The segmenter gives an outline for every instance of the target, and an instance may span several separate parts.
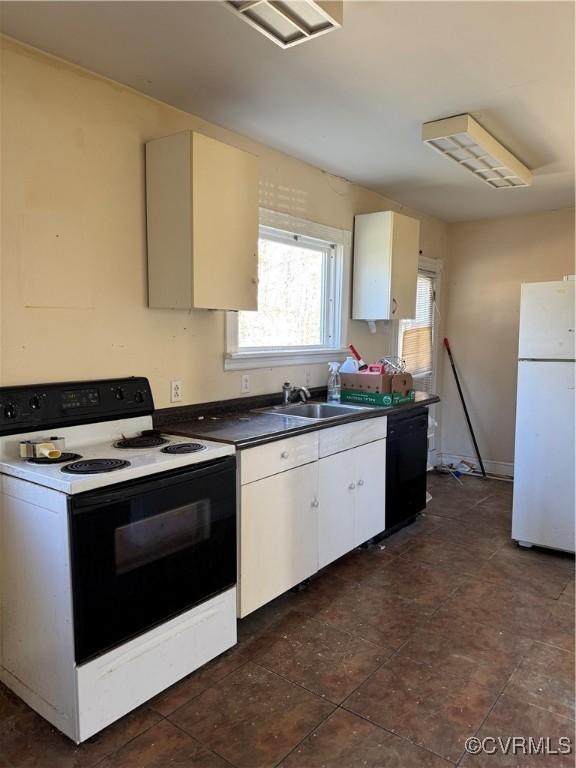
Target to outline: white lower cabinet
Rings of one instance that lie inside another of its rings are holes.
[[[319,460],[318,523],[319,560],[318,567],[322,568],[385,529],[385,486],[386,440],[382,439],[353,449],[341,452]]]
[[[239,591],[239,616],[243,617],[265,604],[385,529],[386,416],[364,422],[356,422],[282,440],[243,451],[240,458]]]
[[[240,616],[245,616],[310,576],[318,570],[318,527],[317,512],[318,462],[313,462],[242,486],[241,494],[240,543]]]
[[[322,568],[347,552],[354,547],[355,533],[354,504],[355,474],[350,464],[351,455],[358,449],[335,454],[319,460],[318,521],[318,569]]]
[[[386,480],[385,476],[386,462],[386,440],[382,439],[354,449],[354,463],[357,478],[354,493],[355,521],[355,546],[358,546],[385,529],[385,502]]]

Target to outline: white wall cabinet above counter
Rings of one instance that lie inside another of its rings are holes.
[[[390,211],[355,215],[354,236],[353,302],[353,319],[369,320],[411,319],[415,317],[420,228],[419,220]]]
[[[149,307],[155,308],[187,310],[194,309],[257,310],[258,285],[258,203],[259,162],[256,156],[193,131],[185,131],[150,141],[146,145],[146,171]]]

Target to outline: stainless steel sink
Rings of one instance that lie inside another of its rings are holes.
[[[285,406],[279,406],[261,411],[266,413],[291,416],[316,420],[337,418],[347,416],[361,411],[368,410],[370,406],[353,406],[325,403],[297,403]]]

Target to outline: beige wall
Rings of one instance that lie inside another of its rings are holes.
[[[169,380],[183,380],[185,403],[240,396],[240,372],[223,372],[224,313],[151,310],[146,307],[146,273],[143,145],[148,139],[191,128],[253,152],[261,157],[261,205],[327,225],[351,229],[354,214],[385,209],[402,210],[399,205],[376,194],[119,85],[7,39],[2,47],[2,286],[0,371],[3,384],[138,374],[150,377],[158,408],[169,405]],[[421,248],[428,257],[443,258],[447,249],[447,226],[434,218],[419,216],[422,220]],[[382,322],[375,337],[370,336],[364,323],[351,322],[349,337],[368,358],[378,357],[390,349]],[[303,383],[303,369],[278,368],[251,372],[252,393],[277,391],[286,378]],[[326,383],[326,366],[311,366],[313,384]]]
[[[508,464],[513,462],[516,388],[516,367],[519,315],[520,283],[525,282],[552,281],[574,273],[574,209],[564,209],[520,217],[492,219],[452,225],[450,229],[450,254],[444,265],[444,324],[458,367],[464,392],[483,458],[490,461]],[[442,452],[452,455],[474,456],[473,449],[452,375],[445,354],[443,357]],[[504,471],[508,467],[496,465],[491,469]]]

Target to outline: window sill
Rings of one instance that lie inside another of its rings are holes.
[[[332,362],[344,360],[347,353],[346,348],[321,348],[323,349],[297,350],[288,349],[273,351],[268,350],[260,352],[256,351],[231,353],[224,356],[224,370],[238,370],[290,366]]]

